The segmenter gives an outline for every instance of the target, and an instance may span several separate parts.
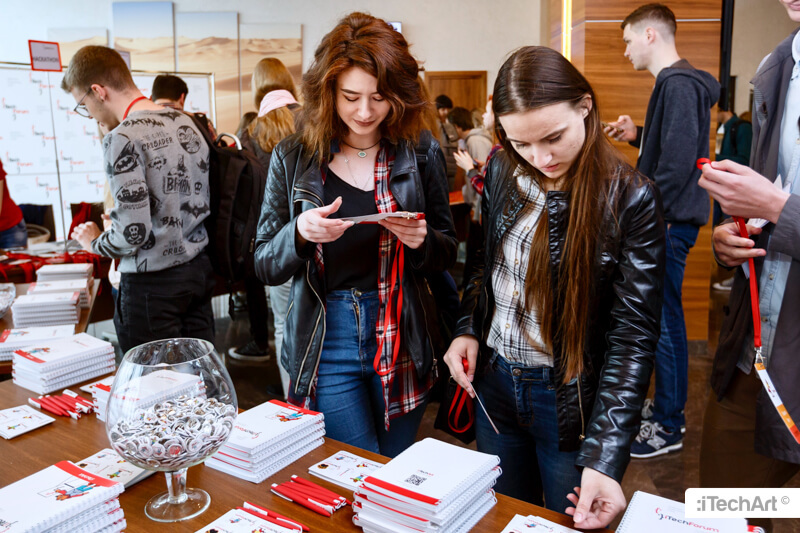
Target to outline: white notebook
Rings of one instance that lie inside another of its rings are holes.
[[[10,329],[4,330],[0,337],[0,351],[8,351],[9,353],[18,348],[42,341],[51,341],[73,336],[75,332],[74,326],[64,325],[59,326],[37,327],[26,328]]]
[[[430,438],[427,438],[414,444],[364,480],[364,486],[382,492],[389,492],[397,499],[411,503],[421,508],[434,511],[451,503],[474,483],[499,464],[499,457],[467,449]]]
[[[101,340],[85,333],[81,333],[71,337],[54,341],[48,341],[31,345],[15,350],[14,355],[14,365],[19,365],[41,372],[49,372],[56,369],[68,367],[80,362],[91,359],[101,354],[114,352],[113,346],[108,342]]]
[[[685,504],[640,491],[636,490],[616,531],[616,533],[674,533],[706,531],[714,531],[718,533],[745,533],[747,529],[747,521],[742,518],[726,519],[696,518],[686,519],[685,514]]]
[[[116,497],[124,490],[123,485],[88,472],[67,461],[63,461],[0,489],[0,523],[8,524],[4,533],[38,533],[53,527],[93,507]]]
[[[323,420],[324,416],[320,413],[300,408],[275,400],[271,400],[239,414],[226,446],[249,456],[255,456],[267,447],[286,438],[293,432]]]
[[[52,423],[55,419],[27,405],[0,410],[0,436],[6,439],[10,439],[48,424]]]
[[[43,266],[37,270],[37,280],[66,279],[72,279],[82,277],[87,279],[93,275],[93,265],[90,263],[65,263],[63,264],[52,264]]]

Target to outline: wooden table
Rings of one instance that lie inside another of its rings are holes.
[[[101,280],[95,279],[89,290],[89,307],[81,309],[79,320],[75,327],[75,333],[81,333],[85,332],[91,319],[99,285]],[[0,332],[14,328],[13,317],[13,313],[11,309],[0,319]],[[0,363],[0,375],[5,374],[10,374],[12,371],[12,361],[4,361]],[[15,284],[17,296],[26,294],[30,285],[29,283]]]
[[[361,532],[352,522],[352,507],[342,508],[329,519],[273,495],[269,490],[270,483],[287,481],[292,474],[308,476],[308,467],[341,450],[345,450],[374,461],[387,462],[387,458],[326,438],[323,445],[260,484],[251,483],[201,465],[188,469],[187,486],[201,488],[207,491],[211,497],[211,507],[197,518],[169,525],[153,522],[144,515],[144,506],[151,497],[166,490],[165,477],[158,473],[128,488],[120,497],[128,525],[127,531],[133,533],[158,531],[195,532],[228,511],[242,505],[245,500],[261,505],[302,522],[310,527],[312,533],[331,532]],[[5,486],[62,460],[77,462],[104,448],[109,447],[104,424],[96,419],[96,415],[89,415],[77,420],[57,416],[55,422],[8,441],[0,439],[0,486]],[[533,514],[567,526],[573,523],[569,517],[511,498],[498,495],[498,502],[473,530],[483,532],[500,532],[515,514],[527,515]],[[34,394],[7,381],[0,383],[0,409],[22,405]],[[342,495],[350,496],[345,489],[314,477],[314,481]]]

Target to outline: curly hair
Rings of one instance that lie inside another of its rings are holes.
[[[305,126],[303,133],[304,143],[313,150],[318,151],[323,161],[329,155],[331,139],[341,139],[350,131],[336,111],[336,86],[338,76],[350,68],[358,67],[376,78],[378,91],[390,104],[390,111],[380,126],[382,136],[395,143],[405,140],[415,143],[422,129],[433,122],[433,107],[427,90],[419,75],[419,66],[415,58],[410,54],[407,43],[403,36],[384,21],[367,14],[355,12],[344,17],[331,32],[324,36],[315,53],[313,63],[303,77],[302,91],[304,102]]]

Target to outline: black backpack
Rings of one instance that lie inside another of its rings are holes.
[[[205,222],[209,237],[208,253],[211,259],[215,272],[226,280],[229,289],[234,283],[255,275],[254,264],[254,251],[256,232],[268,173],[256,156],[249,151],[242,149],[239,139],[230,134],[220,134],[217,139],[212,139],[208,130],[196,117],[192,118],[206,140],[210,150],[209,165],[210,213]],[[220,140],[224,135],[234,139],[235,146],[227,146]]]

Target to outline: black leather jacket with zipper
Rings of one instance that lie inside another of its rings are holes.
[[[315,378],[325,335],[325,286],[314,259],[314,244],[301,248],[297,243],[297,219],[302,212],[322,206],[323,186],[318,152],[312,153],[302,144],[301,133],[283,139],[273,151],[256,238],[255,265],[257,276],[267,285],[278,285],[293,279],[284,329],[281,362],[290,375],[291,394],[298,397],[308,396]],[[447,270],[455,261],[457,244],[449,203],[443,155],[437,142],[425,130],[416,148],[407,141],[396,145],[394,162],[389,181],[389,188],[400,210],[425,213],[428,232],[424,243],[416,250],[406,248],[403,284],[403,305],[400,323],[401,345],[411,356],[419,376],[424,376],[435,367],[435,354],[443,351],[445,341],[439,333],[434,298],[424,274]],[[425,158],[424,173],[417,170],[418,157]]]
[[[587,296],[589,315],[584,355],[585,371],[565,384],[558,340],[553,347],[560,451],[579,451],[576,465],[591,468],[620,481],[628,464],[630,446],[639,429],[641,408],[648,388],[660,326],[663,274],[665,258],[665,231],[660,197],[654,183],[626,166],[617,178],[609,181],[608,199],[597,235],[593,289]],[[455,335],[471,334],[481,340],[481,361],[487,361],[489,355],[485,340],[489,332],[495,306],[492,288],[492,264],[503,236],[514,223],[524,204],[515,185],[514,166],[504,152],[500,151],[491,159],[485,182],[482,208],[485,240],[475,254],[476,271],[465,288]],[[551,265],[554,287],[564,245],[570,202],[568,194],[561,191],[547,192],[544,216],[548,216]]]

